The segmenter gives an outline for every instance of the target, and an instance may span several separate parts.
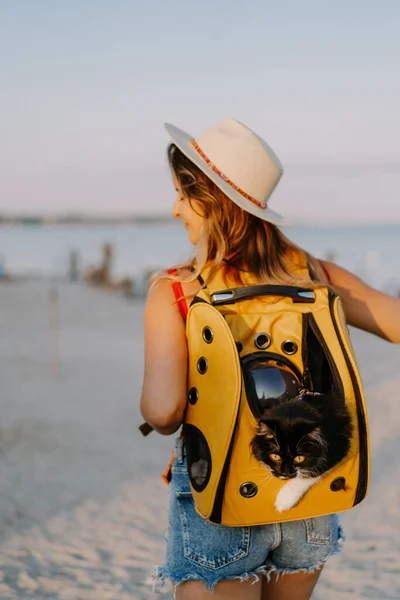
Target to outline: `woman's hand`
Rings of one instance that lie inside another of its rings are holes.
[[[145,309],[144,325],[145,331],[145,362],[144,377],[141,400],[141,412],[146,421],[157,431],[162,434],[167,435],[174,433],[182,423],[187,399],[187,345],[184,322],[179,312],[169,280],[160,280],[150,290]]]
[[[341,297],[343,307],[348,324],[367,331],[394,343],[400,343],[400,299],[381,292],[369,286],[352,273],[333,263],[325,261],[321,261],[329,276],[333,288]]]

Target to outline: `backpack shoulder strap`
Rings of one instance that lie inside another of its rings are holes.
[[[325,275],[327,281],[331,286],[332,284],[331,279],[327,270],[324,266],[322,262],[323,261],[319,261],[319,264]]]
[[[175,298],[177,302],[180,313],[184,321],[187,319],[188,309],[181,282],[177,281],[172,282],[172,287],[174,294]],[[167,270],[168,274],[177,275],[177,268]]]

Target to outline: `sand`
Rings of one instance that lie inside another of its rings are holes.
[[[42,282],[0,284],[0,366],[1,388],[0,439],[0,599],[16,598],[90,600],[117,600],[148,599],[156,597],[149,576],[153,565],[162,562],[168,490],[159,478],[173,446],[173,438],[153,434],[144,440],[136,428],[142,420],[138,409],[142,372],[142,301],[128,300],[118,295],[71,284],[57,284],[59,295],[58,316],[49,298],[50,285]],[[372,438],[372,479],[369,498],[342,518],[347,538],[342,554],[332,559],[326,566],[313,598],[319,600],[400,599],[400,475],[398,470],[400,415],[398,390],[400,385],[400,348],[356,330],[352,334],[366,388]],[[172,598],[170,588],[160,592],[162,598]],[[59,332],[53,330],[58,320]]]

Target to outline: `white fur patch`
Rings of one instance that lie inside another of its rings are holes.
[[[277,496],[275,502],[275,506],[278,512],[282,512],[293,508],[301,499],[307,491],[321,479],[321,476],[313,478],[302,478],[298,476],[295,478],[290,480],[282,487]]]

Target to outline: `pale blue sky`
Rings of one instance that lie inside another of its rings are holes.
[[[162,125],[167,120],[195,135],[229,115],[249,125],[270,143],[285,166],[285,175],[271,199],[271,207],[290,216],[344,220],[400,220],[400,3],[396,0],[336,0],[286,0],[281,2],[224,0],[193,2],[181,0],[0,0],[0,210],[49,212],[88,211],[113,213],[168,212],[174,198],[165,158],[167,138]]]

